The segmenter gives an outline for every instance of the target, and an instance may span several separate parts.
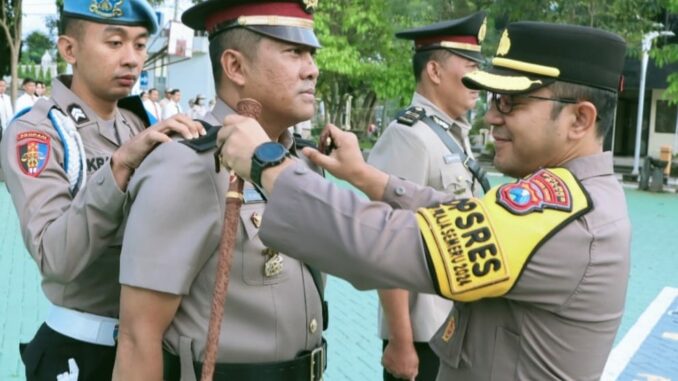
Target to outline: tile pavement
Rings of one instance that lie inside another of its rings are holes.
[[[678,217],[678,194],[654,194],[627,189],[628,202],[634,229],[632,249],[632,267],[625,313],[617,340],[621,338],[664,286],[678,287],[678,278],[675,274],[678,267]],[[18,227],[18,222],[4,184],[0,185],[0,380],[23,380],[22,369],[17,350],[17,342],[30,338],[43,319],[46,304],[39,287],[39,277],[35,264],[25,252]],[[330,326],[327,335],[329,343],[329,366],[326,375],[326,381],[360,381],[381,379],[381,369],[379,365],[381,344],[376,335],[376,318],[377,300],[375,291],[360,292],[342,280],[330,278],[327,290],[327,296],[331,306]],[[494,184],[504,179],[493,178]]]

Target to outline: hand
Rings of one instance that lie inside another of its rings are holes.
[[[125,190],[128,182],[131,175],[144,159],[157,145],[171,140],[169,135],[176,133],[180,134],[184,139],[193,139],[206,134],[205,130],[201,123],[192,120],[184,115],[176,115],[146,129],[123,144],[114,152],[111,158],[111,164],[114,176],[120,189]]]
[[[387,371],[395,377],[407,380],[414,380],[418,374],[419,361],[413,342],[405,342],[389,341],[384,350],[382,358],[382,365]]]
[[[360,150],[357,137],[353,133],[345,132],[341,130],[332,124],[328,124],[321,133],[320,137],[318,150],[310,148],[304,148],[303,153],[315,164],[325,169],[337,178],[351,182],[357,175],[367,167]],[[333,147],[328,156],[320,152],[328,152],[329,147]]]
[[[234,114],[228,116],[224,119],[223,126],[218,133],[217,140],[217,146],[219,147],[222,164],[235,171],[238,176],[245,180],[250,181],[251,162],[253,154],[256,148],[261,144],[270,141],[270,139],[261,126],[255,119],[239,115]]]

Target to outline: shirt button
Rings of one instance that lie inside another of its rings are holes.
[[[309,330],[312,334],[316,332],[318,327],[318,324],[316,319],[314,318],[310,321],[309,326]]]
[[[404,187],[402,186],[397,186],[395,190],[395,194],[398,196],[402,196],[406,194],[406,191]]]
[[[100,175],[99,175],[97,179],[97,183],[98,185],[102,185],[104,183],[105,179],[105,177]]]
[[[302,166],[299,166],[295,169],[294,173],[298,175],[302,175],[307,173],[308,169],[306,167]]]

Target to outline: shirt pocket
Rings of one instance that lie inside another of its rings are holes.
[[[452,194],[456,196],[465,198],[472,197],[472,178],[460,161],[457,161],[441,165],[440,175],[442,190],[447,193]]]
[[[243,257],[242,265],[243,279],[245,284],[253,286],[258,286],[278,284],[286,279],[288,275],[285,267],[292,264],[286,262],[290,258],[286,258],[280,254],[280,259],[282,262],[282,270],[273,276],[266,276],[265,270],[267,261],[271,259],[266,253],[267,249],[260,240],[258,236],[259,224],[265,209],[265,203],[248,204],[243,205],[240,211],[240,216],[242,232],[239,236],[239,240],[238,245]]]
[[[492,372],[491,381],[515,380],[517,376],[516,370],[519,357],[520,339],[519,335],[503,327],[496,327],[492,367]]]
[[[437,355],[441,362],[441,366],[446,366],[455,369],[472,366],[470,360],[464,352],[464,343],[465,337],[468,327],[469,313],[462,303],[455,303],[454,307],[447,319],[430,341],[430,346]]]

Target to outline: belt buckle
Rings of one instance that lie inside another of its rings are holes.
[[[319,377],[317,381],[322,381],[322,376],[324,368],[323,348],[322,344],[320,347],[316,348],[311,351],[310,360],[310,381],[316,381],[316,375]],[[318,370],[318,374],[316,374],[316,364],[319,364]],[[316,355],[318,355],[318,359],[316,362]]]

